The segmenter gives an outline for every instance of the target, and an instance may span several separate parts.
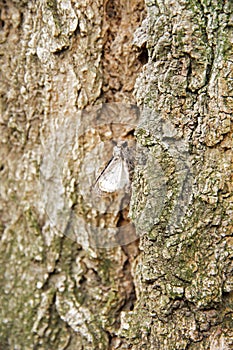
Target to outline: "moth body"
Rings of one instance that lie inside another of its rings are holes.
[[[126,157],[123,149],[127,146],[127,142],[122,142],[113,148],[113,156],[105,168],[96,180],[95,187],[99,193],[113,193],[122,189],[129,186],[130,180],[129,170]]]

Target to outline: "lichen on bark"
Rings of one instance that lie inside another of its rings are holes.
[[[149,60],[136,82],[135,94],[138,102],[151,109],[155,125],[161,117],[170,121],[183,141],[189,145],[188,153],[190,169],[194,180],[191,189],[191,200],[182,216],[182,222],[174,229],[170,231],[171,218],[169,210],[164,213],[161,209],[160,216],[148,231],[148,218],[154,218],[158,203],[148,206],[147,215],[141,215],[148,203],[148,195],[143,192],[142,181],[150,183],[156,170],[162,163],[159,157],[155,158],[154,167],[147,161],[136,169],[135,186],[132,199],[133,207],[133,216],[138,231],[142,232],[144,226],[146,233],[140,241],[141,253],[134,273],[137,297],[134,310],[129,314],[124,314],[122,318],[122,333],[130,342],[133,349],[145,348],[150,349],[224,349],[229,349],[233,346],[228,313],[232,316],[231,258],[232,254],[231,236],[232,232],[232,186],[229,180],[232,175],[232,138],[232,126],[230,122],[231,107],[228,98],[223,95],[230,95],[229,82],[232,71],[230,42],[231,38],[230,2],[221,5],[210,2],[208,7],[204,2],[187,1],[157,2],[147,1],[148,16],[136,33],[135,44],[148,46]],[[165,201],[165,207],[172,205],[171,210],[175,210],[175,203],[181,200],[176,194],[177,186],[174,177],[178,168],[169,148],[171,171],[166,180],[170,200],[176,196],[176,201]],[[161,144],[161,140],[146,142],[139,132],[138,143],[151,152],[155,145]],[[147,134],[156,135],[152,128],[148,123]],[[148,324],[148,318],[139,315],[150,315]]]

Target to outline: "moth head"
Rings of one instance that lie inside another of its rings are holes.
[[[113,149],[113,155],[114,157],[118,157],[121,156],[122,148],[126,148],[128,144],[127,141],[119,141]]]
[[[117,147],[116,145],[113,149],[113,155],[114,157],[118,157],[121,156],[121,147],[117,145]]]

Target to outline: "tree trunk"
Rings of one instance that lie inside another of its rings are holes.
[[[233,65],[232,61],[233,23],[233,9],[231,1],[167,1],[139,0],[101,1],[42,0],[38,1],[0,0],[1,84],[1,155],[0,172],[1,176],[0,317],[0,349],[18,350],[138,349],[192,349],[229,350],[233,348],[232,203],[232,127],[231,121]],[[131,189],[121,190],[121,195],[95,193],[100,177],[111,187],[115,171],[110,172],[111,160],[129,169],[129,153],[134,159],[134,174],[130,173]],[[128,149],[121,149],[121,160],[115,156],[112,141],[128,141]]]

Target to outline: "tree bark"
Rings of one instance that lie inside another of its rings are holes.
[[[99,1],[44,0],[34,1],[1,0],[0,36],[1,48],[1,124],[0,203],[1,220],[0,271],[0,349],[60,349],[157,349],[161,350],[188,349],[233,349],[232,204],[232,73],[233,9],[231,1],[148,1],[144,4],[141,0]],[[118,201],[113,197],[93,200],[93,192],[87,197],[89,182],[111,157],[113,147],[110,140],[127,140],[132,149],[136,144],[136,157],[131,192]]]

